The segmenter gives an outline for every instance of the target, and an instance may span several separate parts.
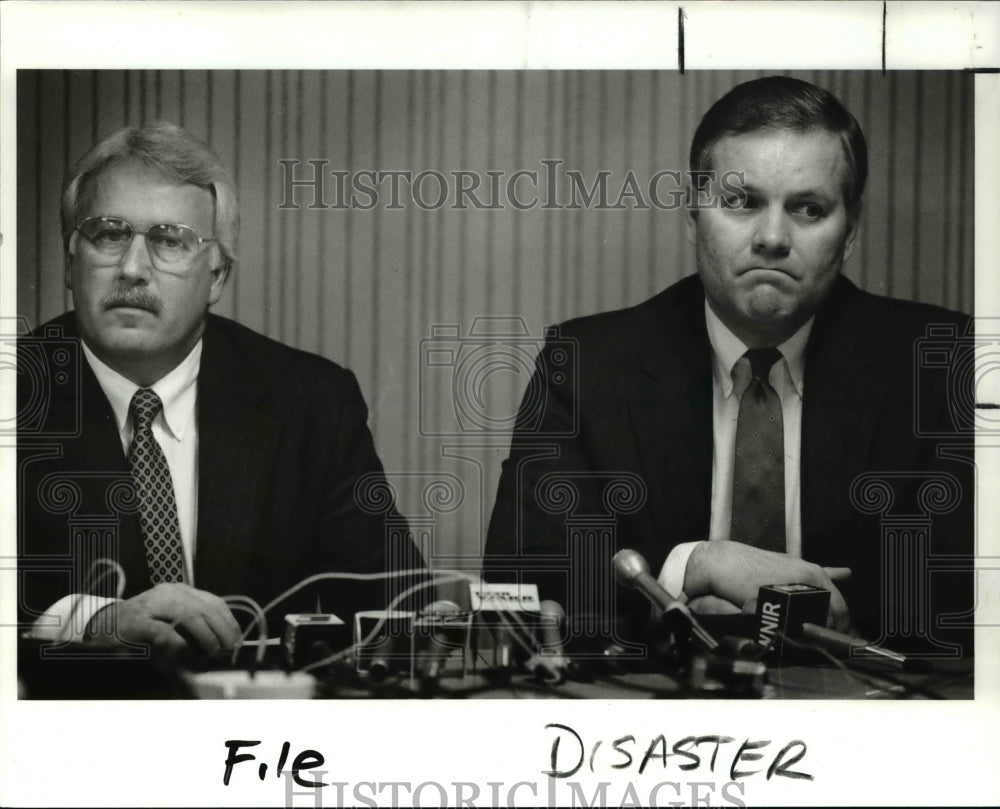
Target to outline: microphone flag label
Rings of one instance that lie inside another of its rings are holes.
[[[801,634],[803,622],[813,623],[825,627],[831,594],[828,590],[803,584],[763,586],[759,589],[757,609],[757,643],[778,653],[782,651],[784,635],[796,637]]]
[[[470,594],[472,609],[475,612],[515,611],[540,612],[540,602],[537,584],[497,583],[478,582],[470,584]]]

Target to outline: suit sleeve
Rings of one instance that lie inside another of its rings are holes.
[[[423,568],[424,563],[405,518],[398,511],[368,426],[368,410],[354,375],[346,370],[340,372],[341,404],[338,418],[332,423],[325,455],[323,497],[320,507],[317,552],[323,569],[373,573],[394,573]],[[424,579],[421,575],[403,575],[370,584],[338,583],[334,597],[346,614],[359,610],[383,608],[396,596]],[[429,590],[425,589],[397,605],[396,609],[411,609],[431,600]]]
[[[931,647],[952,644],[967,658],[974,654],[974,611],[976,603],[975,540],[976,469],[974,461],[975,425],[976,416],[973,366],[975,359],[972,320],[967,320],[958,327],[952,364],[948,374],[927,365],[926,358],[918,352],[916,366],[918,403],[916,428],[936,434],[923,440],[926,467],[936,479],[918,493],[918,509],[931,514],[929,557],[930,561],[927,583],[930,622],[927,628]],[[919,612],[913,624],[922,630]]]
[[[929,515],[929,542],[923,579],[910,589],[917,596],[912,603],[905,603],[897,613],[902,619],[902,630],[912,629],[914,637],[913,647],[950,655],[949,646],[967,658],[974,655],[973,613],[976,597],[976,576],[974,569],[976,483],[974,458],[975,420],[972,321],[967,319],[957,326],[951,367],[946,371],[927,362],[929,352],[920,350],[925,345],[931,353],[936,350],[933,341],[918,342],[915,360],[917,406],[914,411],[914,430],[921,444],[923,458],[917,468],[928,473],[920,478],[915,513]]]
[[[607,627],[615,616],[647,615],[648,608],[635,609],[631,593],[622,593],[614,583],[610,562],[618,541],[613,519],[609,519],[608,496],[619,473],[603,472],[602,461],[593,457],[588,439],[588,424],[600,423],[601,411],[608,401],[582,391],[582,375],[576,362],[563,362],[567,349],[582,351],[576,342],[563,337],[550,339],[539,354],[532,380],[522,400],[508,458],[504,462],[485,547],[484,576],[489,581],[519,581],[538,584],[540,598],[559,601],[571,619],[594,620]]]
[[[969,658],[973,652],[972,612],[975,602],[975,575],[973,569],[975,495],[973,377],[964,363],[971,360],[971,336],[967,323],[956,320],[953,338],[927,341],[924,324],[908,338],[890,386],[890,403],[878,427],[874,455],[860,482],[872,480],[866,496],[853,503],[856,529],[840,536],[826,536],[821,564],[833,564],[851,547],[853,576],[840,587],[851,609],[852,621],[864,636],[878,640],[890,647],[950,657],[957,652]]]
[[[586,460],[574,416],[577,404],[573,385],[555,386],[550,375],[552,345],[547,343],[538,357],[533,377],[522,399],[508,457],[504,462],[488,532],[484,560],[484,575],[490,581],[521,581],[538,584],[542,598],[552,598],[564,604],[567,588],[565,577],[557,568],[567,552],[565,533],[565,516],[549,506],[548,499],[540,500],[539,485],[562,472],[586,468]]]

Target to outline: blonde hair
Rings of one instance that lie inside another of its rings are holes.
[[[88,184],[111,163],[126,160],[136,160],[158,171],[171,180],[200,187],[211,192],[215,203],[215,234],[228,270],[236,260],[239,229],[239,216],[237,194],[232,178],[215,153],[204,143],[177,125],[166,122],[155,122],[141,127],[129,127],[116,131],[97,144],[79,160],[67,178],[62,195],[61,217],[64,246],[68,249],[69,240],[78,223],[78,206]]]

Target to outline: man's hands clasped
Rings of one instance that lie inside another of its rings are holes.
[[[846,580],[852,573],[849,567],[823,567],[784,553],[760,549],[739,542],[715,540],[700,543],[692,552],[685,571],[684,591],[689,597],[689,606],[693,611],[703,614],[723,614],[740,612],[744,605],[756,598],[761,586],[788,584],[805,584],[823,588],[832,592],[827,626],[845,633],[850,625],[850,616],[847,604],[835,583]]]
[[[88,639],[98,644],[117,645],[126,643],[151,645],[154,655],[169,657],[193,649],[211,657],[235,647],[240,639],[241,629],[225,601],[211,593],[180,583],[161,583],[127,600],[114,602],[103,609],[92,618],[88,627]]]

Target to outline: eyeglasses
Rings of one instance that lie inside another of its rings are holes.
[[[154,266],[159,269],[179,271],[189,268],[205,243],[219,241],[213,237],[199,237],[195,230],[185,225],[177,224],[153,224],[144,231],[138,231],[126,220],[108,217],[89,217],[75,227],[94,247],[99,254],[112,262],[121,258],[129,248],[135,235],[144,235],[148,253]]]

